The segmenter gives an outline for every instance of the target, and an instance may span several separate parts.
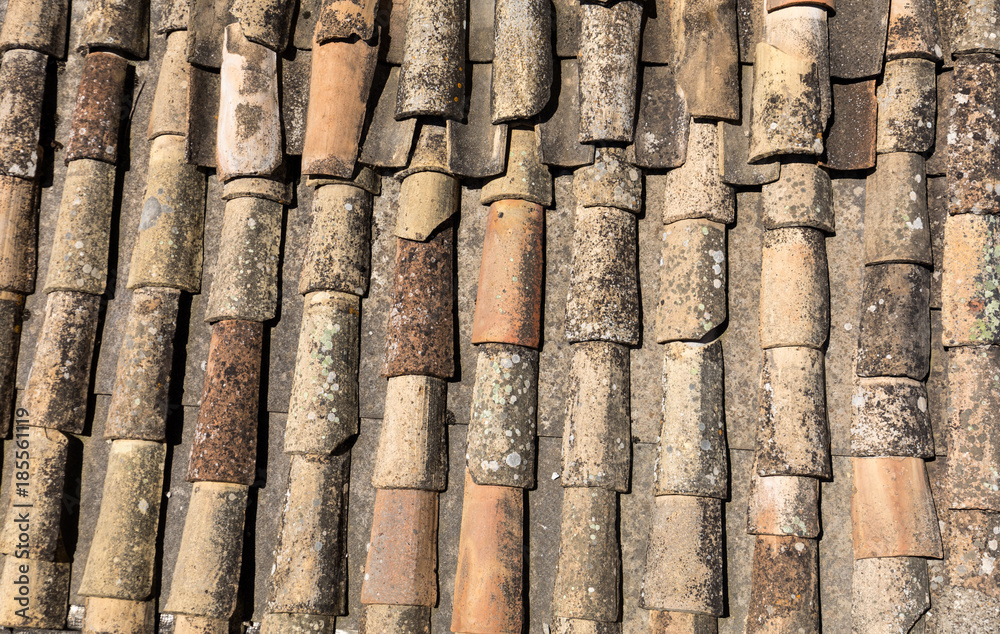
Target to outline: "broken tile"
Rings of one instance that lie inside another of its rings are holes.
[[[836,10],[828,19],[831,77],[845,79],[857,79],[875,77],[881,73],[884,55],[889,12],[890,0],[838,0]]]
[[[728,463],[723,412],[723,354],[721,342],[717,340],[707,345],[674,341],[665,345],[662,375],[662,426],[658,433],[657,458],[654,476],[654,495],[693,495],[725,499],[728,491]]]
[[[339,41],[314,46],[312,55],[306,130],[302,152],[302,172],[308,174],[349,178],[353,175],[358,154],[358,145],[366,115],[369,93],[377,60],[377,47],[363,40]]]
[[[460,120],[464,107],[465,91],[461,84],[464,80],[466,3],[455,0],[408,0],[403,60],[400,72],[395,115],[397,119],[420,116],[434,116]]]
[[[493,79],[491,86],[492,122],[497,123],[519,120],[528,120],[540,113],[549,101],[549,92],[552,81],[552,60],[550,9],[547,0],[495,0]]]
[[[396,220],[395,233],[398,237],[413,240],[424,241],[445,222],[458,211],[460,191],[459,180],[449,175],[434,171],[422,171],[409,174],[404,178],[400,192]]]
[[[446,121],[448,152],[448,171],[456,176],[471,178],[484,178],[497,175],[505,171],[508,130],[506,124],[493,125],[490,114],[490,97],[493,73],[493,64],[473,64],[470,95],[468,102],[467,122],[452,120]]]
[[[571,167],[590,164],[593,160],[595,151],[594,145],[580,143],[580,100],[578,63],[576,59],[561,59],[558,74],[558,87],[550,99],[550,107],[555,106],[547,118],[543,112],[538,128],[540,161],[544,164]],[[576,2],[570,1],[573,8],[578,6]]]
[[[581,4],[582,15],[579,60],[580,110],[580,142],[607,141],[631,142],[633,138],[636,101],[636,81],[642,7],[637,1],[623,0],[613,5]]]
[[[765,349],[789,346],[802,346],[820,349],[827,340],[830,323],[830,284],[824,234],[819,229],[796,227],[771,230],[764,233],[761,275],[759,338],[761,347]]]
[[[894,262],[903,262],[931,266],[932,260],[930,223],[928,212],[924,160],[922,155],[906,152],[879,155],[877,169],[867,179],[864,236],[864,261],[866,265]]]
[[[894,376],[907,376],[916,380],[924,380],[929,368],[930,345],[929,293],[930,289],[930,271],[923,266],[908,264],[879,264],[865,267],[861,299],[862,314],[858,339],[857,374],[863,377]],[[908,333],[902,338],[898,333]]]
[[[942,555],[940,532],[923,459],[899,457],[874,457],[870,458],[852,458],[854,485],[851,510],[855,559],[910,556],[940,559]]]
[[[878,108],[877,149],[879,154],[894,152],[927,152],[933,146],[935,139],[934,125],[936,117],[935,62],[923,59],[900,59],[887,61],[883,80],[877,91]]]
[[[686,159],[690,117],[684,92],[680,88],[670,67],[642,65],[642,90],[639,101],[634,148],[636,166],[648,168],[676,168],[681,166]]]
[[[807,476],[825,479],[832,477],[830,458],[830,440],[826,411],[824,356],[822,350],[800,347],[779,347],[765,350],[760,383],[760,409],[756,442],[756,473],[761,476]]]
[[[662,229],[662,251],[660,261],[660,291],[656,314],[655,336],[658,343],[681,340],[698,341],[727,320],[727,297],[726,229],[722,224],[696,219],[671,223]]]
[[[832,88],[832,98],[833,116],[827,131],[825,142],[826,155],[825,166],[837,170],[857,170],[868,169],[875,166],[876,156],[876,137],[877,115],[876,83],[873,79],[844,83],[833,83]]]
[[[569,290],[566,301],[566,336],[571,343],[596,340],[632,345],[638,344],[641,330],[636,262],[636,221],[633,214],[610,207],[587,207],[577,206],[574,227],[572,264]]]

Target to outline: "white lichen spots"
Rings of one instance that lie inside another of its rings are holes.
[[[140,499],[138,503],[138,507],[140,512],[145,515],[149,508],[149,503],[144,499]]]

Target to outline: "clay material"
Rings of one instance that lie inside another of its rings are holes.
[[[783,228],[765,232],[763,242],[760,302],[760,346],[765,349],[788,346],[822,348],[827,339],[830,321],[829,279],[824,235],[820,230],[809,228]]]
[[[8,555],[0,555],[0,587],[11,589],[0,595],[0,624],[21,628],[46,628],[61,629],[65,625],[70,581],[71,564],[31,558],[19,558]],[[25,603],[19,599],[24,599],[31,608],[25,617],[16,612],[25,608]],[[26,588],[26,595],[21,595],[19,591],[20,587]],[[22,566],[27,566],[27,571],[22,570]]]
[[[164,134],[183,136],[187,133],[188,107],[187,94],[190,82],[191,69],[186,57],[188,35],[186,30],[175,30],[166,37],[166,49],[162,56],[152,109],[150,115],[147,135],[150,140]]]
[[[983,0],[973,3],[966,3],[943,0],[940,4],[939,11],[942,11],[946,19],[952,54],[956,56],[977,52],[1000,53],[1000,44],[997,39],[1000,35],[1000,27],[995,18],[1000,7],[995,0]]]
[[[642,184],[641,171],[632,165],[623,149],[612,147],[604,147],[597,151],[595,164],[581,168],[574,175],[574,188],[577,204],[583,207],[611,207],[639,214],[642,208]]]
[[[172,573],[174,582],[162,611],[228,620],[235,611],[242,559],[243,537],[247,499],[247,487],[235,484],[216,482],[198,482],[192,488],[176,563]],[[217,630],[203,627],[192,631],[216,634]]]
[[[98,597],[87,597],[85,604],[85,614],[83,628],[84,634],[143,634],[154,630],[156,623],[155,600],[137,601]]]
[[[780,164],[776,162],[764,163],[753,165],[749,164],[749,142],[751,130],[752,113],[751,109],[754,78],[754,68],[750,65],[742,65],[740,87],[741,93],[741,114],[738,122],[719,122],[719,152],[720,156],[719,167],[720,177],[723,182],[733,185],[759,185],[777,180],[779,176]]]
[[[923,59],[900,59],[887,62],[882,83],[877,90],[878,109],[877,150],[879,154],[894,152],[926,152],[933,146],[935,138],[934,124],[936,117],[935,62]]]
[[[756,473],[761,476],[787,475],[827,478],[833,477],[830,459],[830,433],[827,425],[826,410],[824,357],[822,350],[802,347],[779,347],[765,350],[759,393],[760,407],[756,440]]]
[[[137,3],[131,0],[90,0],[87,4],[82,33],[79,40],[80,48],[95,49],[110,49],[133,58],[141,59],[145,57],[147,52],[149,28],[149,3],[144,1]]]
[[[649,540],[646,553],[644,578],[640,598],[640,607],[648,609],[683,611],[720,616],[723,611],[723,572],[722,501],[711,498],[669,495],[656,497],[651,511]]]
[[[466,3],[455,0],[409,0],[407,7],[406,31],[395,113],[397,119],[420,116],[434,116],[461,120],[464,107],[465,91],[462,85],[464,81]]]
[[[189,71],[188,104],[187,108],[188,116],[185,138],[186,146],[186,157],[189,163],[205,167],[217,168],[217,134],[221,87],[220,73],[207,70],[191,65]]]
[[[678,85],[685,96],[690,114],[695,117],[716,119],[737,120],[740,116],[739,65],[736,3],[729,0],[672,0],[669,6],[673,44],[673,57],[669,63],[675,67]]]
[[[256,480],[256,465],[257,413],[260,376],[262,325],[258,322],[228,320],[214,324],[197,424],[186,479],[191,482],[233,483],[248,486]]]
[[[376,73],[370,94],[370,101],[374,103],[371,121],[362,144],[360,155],[360,161],[368,165],[380,167],[395,168],[405,167],[408,161],[417,123],[417,118],[408,118],[395,121],[395,108],[399,77],[399,66],[389,67],[387,76]],[[395,2],[392,16],[395,16],[399,5]]]
[[[801,5],[767,13],[764,20],[764,41],[789,55],[815,62],[818,76],[818,88],[820,96],[820,127],[825,128],[832,110],[831,90],[829,68],[828,12],[822,8]]]
[[[71,433],[82,433],[85,424],[90,378],[90,369],[93,356],[100,304],[100,296],[82,293],[58,291],[48,295],[43,326],[38,339],[34,360],[23,398],[24,406],[30,414],[31,424]]]
[[[317,632],[329,632],[335,630],[335,621],[336,617],[328,615],[293,613],[265,613],[260,628],[261,634],[313,634]]]
[[[40,159],[39,148],[40,128],[48,58],[43,53],[27,50],[10,50],[4,53],[0,65],[0,102],[3,106],[5,115],[0,122],[0,173],[33,180]]]
[[[752,164],[773,157],[785,155],[820,155],[823,151],[822,135],[825,122],[823,118],[819,70],[814,60],[786,53],[770,44],[762,42],[757,45],[752,103],[749,154],[748,159]]]
[[[865,202],[864,253],[865,264],[904,262],[932,266],[930,221],[928,213],[924,159],[921,155],[909,153],[893,153],[879,155],[877,170],[868,177]]]
[[[341,610],[343,577],[346,567],[346,527],[349,456],[345,455],[294,455],[290,457],[289,485],[281,515],[273,569],[268,590],[267,608],[269,612],[298,612],[323,615],[337,614]],[[278,633],[289,631],[278,629]]]
[[[578,207],[575,216],[572,263],[569,290],[566,301],[566,336],[571,343],[586,341],[605,341],[635,346],[639,341],[641,327],[636,264],[637,240],[636,236],[637,224],[633,214],[610,207]]]
[[[222,49],[219,44],[223,39],[226,26],[233,22],[234,18],[230,10],[231,0],[189,0],[189,15],[188,26],[189,32],[188,55],[188,62],[198,66],[218,70],[222,63]]]
[[[832,101],[833,117],[827,130],[825,143],[826,155],[825,165],[831,169],[842,170],[854,170],[869,169],[875,166],[876,156],[877,112],[876,87],[875,80],[864,80],[848,83],[837,83],[832,85]]]
[[[495,4],[495,0],[470,0],[468,8],[468,61],[475,63],[492,62],[494,57]]]
[[[678,84],[672,69],[667,66],[642,65],[642,90],[639,100],[634,149],[636,165],[645,168],[677,168],[685,162],[690,115],[685,94]],[[648,42],[649,18],[647,21],[647,30],[644,35],[643,48],[644,53]]]
[[[751,477],[746,529],[747,534],[755,535],[795,536],[805,538],[818,538],[821,532],[820,501],[820,483],[816,478],[796,476],[758,476],[755,469]]]
[[[541,0],[495,0],[493,79],[491,91],[492,119],[494,123],[518,120],[528,120],[540,113],[549,101],[549,92],[552,81],[551,10],[548,2]]]
[[[553,594],[553,614],[558,617],[610,622],[618,618],[621,600],[620,595],[621,563],[617,531],[618,509],[618,493],[603,488],[564,488],[562,504],[559,555]]]
[[[852,399],[851,446],[852,455],[861,457],[878,456],[900,456],[930,459],[934,458],[934,444],[928,407],[927,389],[923,383],[909,378],[862,378]]]
[[[441,492],[446,488],[447,462],[446,398],[447,384],[440,378],[413,375],[388,378],[384,414],[372,476],[373,487],[380,489],[418,489]]]
[[[395,232],[398,237],[410,240],[425,241],[443,223],[459,210],[460,199],[460,185],[457,179],[449,175],[434,171],[424,171],[411,174],[404,179],[400,190]]]
[[[920,558],[906,557],[861,559],[854,561],[852,616],[852,631],[857,633],[879,631],[895,631],[910,632],[915,623],[930,606],[930,598],[927,562]]]
[[[595,149],[593,145],[580,142],[580,101],[578,61],[574,58],[560,60],[558,92],[550,97],[550,107],[554,106],[552,113],[542,116],[538,128],[540,161],[548,165],[571,167],[590,164],[593,160]],[[575,12],[579,10],[576,2],[565,0]],[[563,0],[558,0],[555,4],[561,4]],[[560,16],[557,8],[557,21]]]
[[[929,313],[930,271],[922,266],[907,264],[882,264],[865,267],[861,303],[862,313],[858,342],[857,375],[864,377],[889,376],[907,376],[916,380],[924,380],[929,369],[930,345],[930,322]]]
[[[229,634],[230,626],[230,618],[218,618],[204,617],[181,614],[174,614],[173,629],[174,634]]]
[[[830,15],[828,19],[831,76],[844,79],[857,79],[875,77],[881,73],[884,59],[890,0],[838,0],[836,12]]]
[[[540,342],[543,257],[544,211],[538,204],[518,200],[501,200],[491,205],[487,218],[472,334],[472,343],[507,343],[530,347],[538,347]]]
[[[678,221],[665,226],[662,231],[663,242],[660,273],[660,298],[657,306],[655,339],[660,343],[679,340],[698,341],[724,322],[727,316],[726,290],[727,286],[726,231],[724,226],[714,222],[696,219]]]
[[[728,466],[724,422],[723,350],[721,342],[717,340],[707,345],[675,342],[665,345],[662,375],[662,424],[660,428],[654,484],[654,495],[694,495],[725,499],[728,492]]]
[[[275,52],[259,44],[247,40],[237,22],[226,27],[224,40],[221,73],[221,83],[216,142],[216,156],[219,178],[224,181],[237,176],[266,176],[275,174],[282,165],[283,150],[278,92],[277,62]]]
[[[34,426],[34,413],[19,407],[13,430],[13,437],[5,457],[14,468],[10,470],[11,480],[6,486],[8,491],[3,514],[3,524],[0,528],[0,553],[25,558],[35,558],[47,561],[54,561],[59,551],[60,523],[62,514],[64,485],[69,444],[69,438],[61,432]],[[24,419],[33,425],[23,424]]]
[[[201,290],[206,183],[205,174],[185,159],[185,139],[172,135],[155,137],[151,146],[145,198],[139,222],[138,233],[129,269],[128,288],[135,289],[149,286],[168,287],[196,293]]]
[[[406,632],[414,634],[431,634],[431,608],[426,606],[412,606],[372,604],[362,606],[359,628],[359,632],[365,634],[374,634],[382,632]]]
[[[649,613],[649,634],[718,634],[717,618],[714,616],[689,613],[652,610]],[[602,631],[594,634],[604,634]]]
[[[476,485],[467,471],[465,479],[460,541],[455,581],[451,631],[456,632],[521,632],[523,620],[523,514],[524,494],[520,488]]]
[[[168,0],[161,5],[159,20],[155,25],[155,33],[163,35],[167,35],[174,32],[187,30],[190,19],[191,2],[188,0]]]
[[[83,596],[96,596],[137,601],[149,597],[152,592],[163,478],[167,447],[165,443],[141,440],[115,440],[111,445],[98,520],[79,591]]]
[[[65,51],[67,26],[68,0],[10,0],[7,5],[0,36],[0,51],[23,49],[34,50],[54,58],[62,58]]]
[[[234,199],[226,202],[218,257],[205,315],[206,321],[213,322],[228,319],[262,322],[274,318],[277,305],[279,253],[282,219],[282,205],[265,199],[248,197]]]
[[[552,178],[547,167],[541,161],[537,138],[532,130],[512,129],[510,133],[510,147],[505,175],[489,182],[483,186],[480,197],[480,204],[488,205],[500,200],[524,200],[543,206],[551,206],[553,202],[553,189]]]
[[[17,369],[22,323],[22,317],[25,300],[23,295],[12,293],[5,291],[0,291],[0,334],[0,369],[0,427],[0,437],[6,438],[13,419],[12,412],[14,408],[15,392],[15,377]]]
[[[949,216],[945,222],[942,291],[943,342],[945,346],[976,345],[1000,342],[1000,298],[996,293],[997,283],[1000,278],[1000,252],[997,247],[1000,236],[1000,217],[969,214]]]
[[[788,227],[810,227],[834,234],[836,230],[832,196],[832,186],[830,176],[813,163],[796,163],[781,163],[779,179],[762,187],[761,210],[761,220],[764,228],[770,230]]]
[[[67,164],[78,159],[95,159],[114,164],[117,159],[118,132],[121,123],[122,107],[128,64],[127,60],[113,53],[93,52],[86,56],[78,89],[69,136],[66,147],[65,160]]]
[[[75,291],[97,295],[104,293],[106,283],[111,222],[114,202],[115,167],[107,163],[86,158],[71,163],[67,170],[44,291]]]
[[[120,438],[163,442],[166,438],[166,428],[168,389],[173,357],[173,347],[180,294],[176,289],[153,288],[135,290],[133,294],[118,359],[114,385],[103,435],[107,440]]]
[[[290,37],[292,13],[296,3],[291,0],[231,0],[230,11],[248,40],[265,46],[279,53],[283,52]]]
[[[292,187],[293,183],[282,180],[274,180],[266,178],[243,177],[230,180],[223,184],[222,200],[226,201],[242,197],[262,198],[286,205],[293,203]]]
[[[851,511],[855,560],[874,557],[910,557],[942,558],[942,546],[937,517],[928,482],[924,461],[920,458],[880,457],[876,458],[852,458],[853,470],[853,487]]]
[[[538,369],[538,351],[519,346],[500,344],[483,344],[479,348],[468,435],[466,458],[470,477],[481,485],[533,488],[535,483],[535,454]]]
[[[433,491],[382,489],[375,492],[372,530],[365,568],[365,577],[360,599],[363,604],[379,603],[383,604],[435,606],[437,599],[437,549],[438,493]]]
[[[472,78],[466,122],[446,120],[448,153],[448,173],[469,178],[484,178],[498,175],[505,171],[507,152],[508,128],[506,124],[493,125],[490,110],[493,64],[473,64],[472,69]],[[474,10],[476,3],[470,3],[470,11]]]
[[[323,290],[340,292],[363,296],[368,288],[370,267],[372,195],[362,189],[350,185],[330,184],[317,188],[313,196],[313,221],[303,265],[299,280],[299,292],[303,294]]]
[[[305,139],[302,154],[302,172],[308,174],[318,174],[349,178],[353,173],[367,108],[368,98],[377,60],[378,47],[363,40],[349,41],[333,41],[313,48]]]
[[[14,293],[27,294],[34,293],[35,287],[37,248],[38,216],[36,205],[39,192],[37,181],[0,175],[0,289]]]
[[[691,120],[684,165],[667,173],[665,179],[666,188],[662,218],[664,225],[685,219],[702,218],[723,224],[730,223],[735,219],[735,194],[732,188],[721,180],[719,170],[718,124]]]
[[[746,622],[746,633],[787,632],[815,632],[820,630],[818,555],[817,540],[794,537],[762,535],[756,537],[753,557],[750,600]]]
[[[941,60],[943,55],[939,40],[938,19],[935,0],[891,0],[890,5],[886,51],[886,59],[891,60],[902,58],[922,58],[934,61]]]
[[[602,342],[589,342],[574,345],[567,400],[568,409],[562,441],[562,461],[561,484],[565,487],[596,487],[625,493],[629,491],[631,447],[629,388],[629,350],[622,345]]]
[[[375,33],[376,15],[379,4],[376,0],[323,0],[317,21],[314,38],[316,43],[320,45],[339,39],[350,39],[355,35],[362,40],[370,40]],[[397,6],[392,6],[394,12]]]
[[[633,138],[636,100],[637,68],[641,31],[642,4],[630,0],[624,0],[609,6],[585,3],[580,4],[581,14],[579,65],[580,114],[580,142],[609,141],[631,142]]]
[[[444,121],[432,119],[419,122],[419,130],[413,151],[406,169],[400,171],[395,174],[397,180],[402,181],[412,174],[425,171],[434,171],[448,174],[448,166],[450,162],[451,149],[448,144],[447,128]]]
[[[1000,348],[991,346],[984,348],[953,348],[948,355],[947,381],[948,393],[948,451],[945,504],[951,508],[992,510],[1000,507],[1000,477],[997,466],[1000,455],[1000,382]]]
[[[948,514],[949,519],[945,536],[947,545],[945,568],[949,584],[977,590],[988,596],[996,596],[998,580],[991,566],[996,554],[997,537],[1000,533],[1000,514],[993,512],[969,511],[955,511]]]
[[[953,214],[1000,214],[1000,193],[994,185],[996,170],[1000,162],[1000,64],[995,57],[974,56],[967,62],[961,59],[953,71],[952,90],[946,104],[949,116],[947,140],[947,173],[949,210]]]
[[[454,306],[453,273],[454,227],[449,224],[424,243],[397,238],[397,243],[392,295],[386,332],[386,352],[381,372],[386,377],[421,374],[447,379],[454,373]]]

